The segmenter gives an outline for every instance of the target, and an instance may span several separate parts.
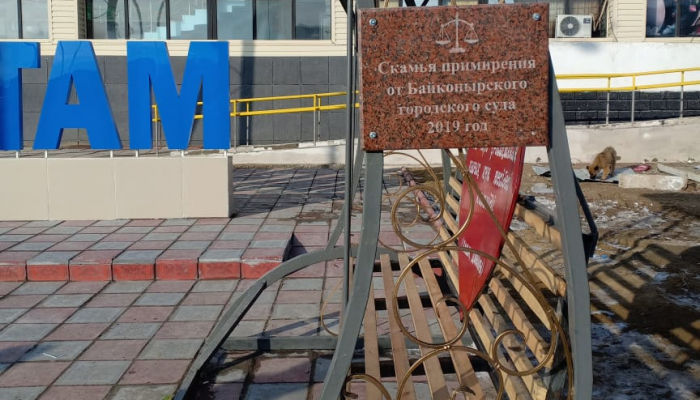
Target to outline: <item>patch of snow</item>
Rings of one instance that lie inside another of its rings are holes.
[[[604,315],[609,317],[613,317],[616,315],[615,313],[608,310],[598,310],[590,312],[593,315]]]
[[[629,246],[625,246],[621,245],[618,243],[616,243],[605,241],[605,245],[615,249],[626,251],[631,249],[631,247]]]
[[[530,226],[526,223],[516,218],[512,218],[510,226],[510,230],[515,231],[520,231],[529,229]]]
[[[691,293],[687,292],[683,294],[674,294],[666,293],[666,298],[668,299],[677,305],[692,308],[696,310],[696,311],[700,311],[700,294],[695,293]]]
[[[544,183],[539,182],[532,185],[530,190],[534,193],[542,194],[546,194],[553,193],[553,188]]]
[[[554,210],[556,206],[554,199],[546,197],[540,196],[535,196],[535,200],[539,203],[547,207],[551,210]]]
[[[670,275],[669,273],[665,272],[659,272],[653,275],[653,280],[657,283],[662,282],[667,279]]]
[[[614,263],[615,261],[611,259],[610,255],[604,254],[594,254],[591,258],[591,262],[603,264]]]

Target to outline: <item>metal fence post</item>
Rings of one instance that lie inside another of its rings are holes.
[[[314,147],[316,147],[317,143],[317,116],[319,107],[320,99],[317,94],[314,94],[313,99],[313,136]]]
[[[635,101],[636,81],[636,76],[632,75],[632,88],[631,107],[631,122],[634,122],[635,105]]]
[[[322,115],[321,110],[322,112],[321,105],[322,107],[321,100],[322,102],[322,97],[319,97],[318,100],[318,107],[319,109],[317,123],[318,135],[320,139],[321,127],[321,121]]]
[[[234,150],[239,143],[238,130],[239,129],[238,124],[237,100],[233,100],[233,111],[232,115],[233,123],[233,129],[234,135],[233,142]]]
[[[610,105],[610,95],[611,79],[609,76],[607,79],[607,85],[606,104],[606,125],[610,124],[609,123]]]
[[[679,118],[683,119],[683,114],[684,108],[683,104],[684,98],[684,72],[686,71],[681,71],[681,76],[680,95],[680,105]]]
[[[154,107],[154,113],[155,119],[154,117],[155,122],[156,140],[156,156],[160,155],[159,154],[160,140],[160,131],[159,124],[158,109],[157,107],[158,106]]]
[[[249,126],[250,120],[250,116],[248,115],[246,115],[246,145],[250,145],[250,130]],[[246,112],[249,112],[250,110],[250,102],[246,102]]]

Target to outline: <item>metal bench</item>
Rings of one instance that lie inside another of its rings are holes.
[[[498,261],[485,291],[478,296],[473,307],[469,309],[458,300],[459,252],[464,251],[454,239],[464,227],[460,222],[460,195],[463,191],[462,177],[465,167],[444,171],[444,180],[432,183],[423,181],[417,185],[445,189],[437,196],[418,194],[419,199],[442,197],[446,208],[438,217],[439,205],[421,204],[427,211],[438,210],[424,221],[435,230],[440,241],[448,241],[439,246],[425,246],[425,252],[399,252],[381,254],[373,272],[381,277],[382,291],[371,290],[363,322],[363,338],[364,370],[350,376],[346,394],[365,393],[367,398],[446,399],[462,393],[468,398],[497,398],[501,391],[511,399],[538,399],[559,398],[573,391],[573,362],[568,342],[568,327],[564,318],[567,288],[566,280],[544,261],[514,231],[506,234],[507,254]],[[560,250],[562,234],[546,221],[553,219],[543,206],[521,197],[514,213],[552,244],[550,250]],[[393,376],[396,380],[396,393],[390,393],[380,383]],[[491,380],[479,379],[475,371],[489,372]],[[378,332],[379,325],[389,325],[385,332]],[[388,318],[376,311],[380,308],[387,311]],[[437,177],[438,171],[421,175]],[[383,368],[387,363],[394,368]]]
[[[464,185],[471,187],[470,204],[489,204],[476,187],[465,163],[464,154],[457,149],[443,149],[443,179],[434,171],[425,174],[432,178],[431,195],[421,197],[418,189],[408,189],[421,221],[433,231],[435,239],[422,243],[406,238],[398,228],[394,232],[407,247],[387,248],[380,239],[384,186],[384,151],[358,151],[353,164],[346,163],[346,201],[341,217],[324,250],[295,257],[259,279],[231,305],[206,341],[183,381],[175,398],[183,400],[198,372],[224,342],[265,288],[291,274],[316,263],[343,258],[346,266],[340,327],[336,337],[307,338],[299,342],[309,350],[333,347],[334,351],[321,396],[325,400],[354,397],[353,393],[364,390],[369,398],[459,398],[483,398],[538,399],[563,398],[590,399],[592,386],[590,314],[586,261],[595,245],[596,233],[581,192],[576,183],[571,168],[563,116],[555,81],[549,81],[548,153],[557,205],[555,215],[523,199],[515,213],[550,238],[561,252],[566,274],[560,277],[549,267],[517,236],[500,229],[510,260],[458,245],[468,223],[458,215]],[[459,300],[459,253],[476,254],[495,265],[485,290],[465,303]],[[357,245],[350,245],[351,205],[364,171],[361,236]],[[348,144],[353,143],[355,90],[348,90]],[[350,43],[348,59],[348,88],[354,88],[354,48]],[[578,204],[589,220],[591,235],[582,235]],[[396,378],[396,392],[393,396],[381,382],[386,377]],[[391,215],[393,227],[399,226],[398,208],[392,207]],[[365,356],[360,366],[352,364],[358,350]],[[383,289],[383,293],[373,289],[374,272]],[[427,197],[440,200],[436,216],[429,211],[436,209]],[[349,38],[354,26],[353,13],[348,13]],[[492,379],[480,379],[476,371],[486,371]],[[373,1],[358,1],[358,8],[372,6]],[[348,145],[348,159],[353,159],[352,146]],[[343,232],[346,240],[337,246]],[[550,63],[549,75],[554,76]]]

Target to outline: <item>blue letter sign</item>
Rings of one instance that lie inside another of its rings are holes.
[[[33,42],[0,42],[0,150],[21,150],[23,145],[22,100],[22,79],[21,68],[36,68],[40,67],[39,43]]]
[[[58,43],[34,143],[34,149],[58,149],[64,128],[85,128],[92,149],[120,149],[121,145],[114,120],[111,112],[91,41],[67,41]],[[68,104],[72,84],[75,86],[79,104]]]
[[[165,42],[130,42],[127,45],[130,149],[152,149],[152,133],[150,96],[153,89],[168,148],[173,149],[186,149],[189,145],[197,102],[201,87],[203,106],[203,140],[205,149],[226,149],[230,147],[230,128],[228,42],[191,42],[180,93],[178,94],[168,56]]]

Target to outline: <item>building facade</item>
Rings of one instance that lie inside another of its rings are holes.
[[[346,14],[339,0],[0,0],[6,12],[0,15],[0,40],[22,40],[39,42],[41,46],[41,68],[23,70],[24,140],[28,145],[33,141],[55,49],[59,41],[88,40],[92,42],[120,136],[126,145],[128,138],[126,43],[130,40],[149,40],[166,41],[176,82],[181,81],[190,41],[223,40],[228,41],[230,60],[230,93],[232,99],[345,91]],[[700,29],[698,0],[565,0],[550,2],[550,52],[557,73],[625,72],[700,66]],[[343,111],[328,111],[316,121],[311,113],[239,118],[232,124],[232,145],[259,145],[343,138]],[[570,120],[576,122],[595,122],[599,115],[576,113],[586,107],[584,101],[600,102],[598,97],[563,96]],[[563,38],[561,17],[565,15],[584,15],[588,38],[574,37]],[[79,129],[65,129],[62,145],[67,146],[86,141],[86,135]],[[282,102],[259,102],[254,107],[264,108],[274,106],[293,107],[307,105],[302,99]],[[695,94],[686,93],[687,111],[700,110]],[[201,138],[201,125],[196,123],[193,135],[193,145]],[[450,0],[429,0],[429,5],[447,4]],[[406,5],[404,0],[392,0],[392,6]],[[458,1],[459,4],[477,4],[477,1]],[[504,38],[509,33],[504,26]],[[74,94],[72,101],[80,101]]]

